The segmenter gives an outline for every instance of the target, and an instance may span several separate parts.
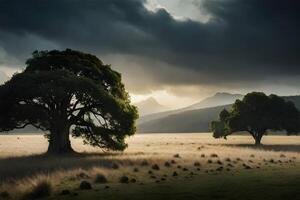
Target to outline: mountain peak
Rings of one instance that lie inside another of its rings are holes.
[[[161,106],[161,104],[159,104],[157,100],[153,97],[150,97],[137,103],[135,104],[138,105],[143,105],[147,104],[160,105]]]
[[[232,96],[238,96],[242,97],[244,95],[240,94],[234,94],[226,92],[217,92],[216,94],[211,97],[217,97]]]
[[[153,97],[149,97],[148,99],[144,100],[144,102],[149,102],[159,104],[157,100]]]
[[[239,94],[233,94],[225,92],[217,92],[216,94],[210,97],[208,97],[204,99],[199,102],[192,105],[186,108],[186,110],[197,109],[211,107],[223,105],[231,104],[235,102],[235,100],[244,98],[243,97],[243,95]]]
[[[158,102],[154,97],[150,97],[146,99],[135,104],[138,108],[141,116],[158,112],[160,112],[168,110],[168,108],[158,103]]]

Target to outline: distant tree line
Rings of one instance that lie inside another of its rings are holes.
[[[233,108],[229,111],[225,109],[220,112],[219,116],[219,120],[211,122],[211,129],[215,138],[226,137],[236,132],[245,131],[252,135],[255,140],[255,145],[260,145],[262,137],[266,134],[268,130],[275,131],[285,131],[289,134],[297,134],[300,130],[300,113],[295,106],[293,102],[287,101],[280,97],[276,95],[271,95],[267,96],[266,94],[259,92],[248,93],[242,100],[236,100],[232,107]]]

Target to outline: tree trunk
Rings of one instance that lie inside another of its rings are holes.
[[[261,145],[261,139],[259,138],[255,138],[255,145],[257,146]]]
[[[50,132],[49,144],[47,153],[54,154],[61,154],[74,152],[71,146],[70,140],[69,137],[69,126],[57,126],[57,127],[52,129]]]
[[[261,140],[263,135],[263,133],[256,133],[254,136],[255,141],[255,145],[258,146],[262,145],[261,144]]]

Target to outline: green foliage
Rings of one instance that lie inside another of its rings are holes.
[[[213,132],[213,136],[214,138],[218,138],[222,137],[226,138],[226,137],[229,133],[227,123],[226,124],[228,116],[229,118],[230,113],[225,109],[224,109],[220,112],[219,117],[219,121],[212,121],[210,125],[210,130],[214,131]]]
[[[224,109],[220,112],[219,117],[220,121],[225,122],[227,118],[228,118],[230,114],[229,113],[226,109]]]
[[[216,138],[225,137],[226,134],[225,129],[226,131],[225,127],[225,123],[221,121],[212,121],[210,125],[210,130],[213,131],[213,137]]]
[[[11,80],[0,86],[0,131],[7,131],[31,125],[45,131],[50,131],[47,135],[51,144],[51,140],[58,140],[59,135],[69,134],[70,128],[74,137],[83,137],[85,143],[95,146],[117,150],[123,150],[127,146],[124,140],[126,136],[134,134],[136,130],[135,121],[138,116],[136,107],[131,105],[129,97],[121,80],[121,74],[111,69],[110,65],[105,65],[95,56],[77,51],[67,49],[64,51],[35,51],[32,58],[28,59],[26,63],[26,69],[22,72],[13,76]]]
[[[220,121],[212,122],[212,128],[215,137],[225,137],[230,134],[234,132],[242,131],[246,131],[250,133],[255,139],[257,144],[259,144],[262,137],[266,132],[268,130],[285,130],[289,133],[297,133],[300,129],[300,115],[294,104],[291,102],[286,102],[283,98],[273,95],[268,96],[263,93],[255,92],[246,95],[242,100],[238,100],[233,104],[231,112],[229,113],[224,109],[220,114]]]

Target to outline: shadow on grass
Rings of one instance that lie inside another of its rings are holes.
[[[261,150],[274,151],[294,152],[299,153],[300,151],[300,145],[288,145],[284,144],[272,145],[263,145],[257,146],[253,144],[222,144],[222,145],[230,147],[236,147],[249,148]]]
[[[114,164],[117,164],[121,166],[131,165],[142,162],[138,159],[132,160],[120,157],[123,153],[72,153],[70,154],[60,155],[58,156],[46,154],[42,154],[26,156],[12,157],[4,158],[0,158],[0,183],[4,181],[9,180],[20,179],[28,176],[31,177],[40,174],[48,174],[52,172],[64,170],[70,170],[83,169],[87,170],[96,167],[106,168],[111,169]],[[127,156],[131,154],[126,153]]]

